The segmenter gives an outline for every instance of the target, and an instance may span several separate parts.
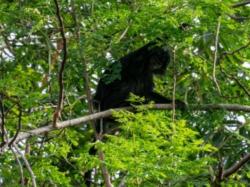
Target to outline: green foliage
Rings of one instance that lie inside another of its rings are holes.
[[[104,69],[113,73],[104,79],[108,83],[120,78],[121,65],[113,62],[158,37],[162,38],[173,52],[172,57],[175,61],[175,67],[171,62],[164,77],[154,77],[156,91],[171,99],[173,90],[175,84],[176,98],[190,104],[225,103],[235,103],[245,105],[250,105],[249,93],[250,65],[249,35],[250,37],[249,5],[235,8],[231,5],[241,1],[231,0],[167,0],[80,0],[62,1],[58,0],[65,28],[68,55],[64,73],[64,84],[65,90],[64,107],[60,120],[66,120],[89,114],[83,78],[84,61],[86,62],[90,80],[89,85],[93,94]],[[91,169],[95,170],[94,181],[102,185],[103,181],[101,174],[100,161],[97,156],[88,154],[93,145],[104,150],[106,159],[105,161],[112,177],[112,181],[116,187],[124,178],[127,186],[213,186],[219,171],[218,166],[223,162],[223,170],[228,169],[250,151],[249,144],[250,122],[249,113],[221,111],[176,111],[176,118],[175,122],[169,117],[172,112],[152,111],[151,106],[138,106],[145,100],[134,95],[127,99],[135,107],[136,113],[124,111],[115,114],[120,133],[106,135],[103,142],[93,142],[93,131],[88,124],[55,132],[33,137],[18,143],[19,150],[24,153],[36,176],[37,186],[82,186],[84,182],[84,174]],[[0,126],[4,125],[9,138],[15,135],[19,125],[24,132],[50,123],[58,101],[58,74],[62,57],[62,48],[60,30],[53,0],[38,1],[34,0],[0,0]],[[20,169],[14,154],[9,150],[0,156],[0,186],[20,186]],[[250,182],[249,166],[246,165],[220,183],[225,186],[247,186]],[[16,155],[20,160],[27,186],[31,186],[30,175],[20,155]],[[214,70],[215,42],[216,33],[219,37],[217,65]],[[215,87],[213,70],[222,93]],[[0,143],[3,143],[2,128],[0,128]],[[217,25],[220,20],[222,24],[217,34]],[[174,81],[174,72],[176,72],[176,85]]]
[[[65,177],[65,173],[59,171],[57,166],[54,166],[50,163],[49,163],[47,159],[41,159],[43,160],[39,160],[39,162],[35,162],[34,167],[33,165],[33,170],[37,178],[37,181],[43,183],[43,185],[54,185],[67,186],[71,186],[70,183],[70,178]]]
[[[122,176],[125,175],[126,183],[129,186],[153,186],[161,184],[164,185],[186,185],[196,179],[193,176],[202,178],[209,175],[208,170],[208,165],[212,163],[213,159],[207,153],[217,151],[214,147],[209,144],[206,144],[202,139],[198,138],[198,133],[188,128],[186,122],[182,120],[174,122],[163,112],[152,112],[146,111],[137,113],[125,112],[125,111],[114,114],[120,118],[116,119],[120,122],[120,128],[119,135],[107,135],[107,141],[102,147],[105,153],[107,165],[114,174],[118,173]],[[208,181],[204,179],[203,185],[208,183]]]
[[[144,103],[145,102],[145,98],[144,97],[140,97],[132,93],[130,93],[129,98],[126,100],[132,104],[136,104],[140,105]]]

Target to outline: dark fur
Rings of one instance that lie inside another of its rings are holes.
[[[117,63],[121,63],[121,70],[120,75],[121,76],[109,83],[105,82],[105,79],[100,79],[94,99],[100,106],[100,110],[104,110],[124,106],[128,106],[129,104],[126,100],[128,99],[129,93],[132,93],[139,96],[144,96],[147,100],[151,100],[157,103],[169,103],[172,101],[164,97],[153,91],[154,88],[153,77],[154,74],[164,74],[167,66],[170,62],[170,52],[162,47],[157,45],[154,41],[120,59]],[[112,72],[106,71],[104,74],[106,78],[109,74],[112,75]]]

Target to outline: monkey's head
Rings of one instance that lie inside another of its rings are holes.
[[[155,46],[149,47],[148,52],[148,67],[150,71],[154,74],[164,74],[167,67],[171,60],[171,57],[170,52],[168,48],[164,46],[160,46],[156,45]]]

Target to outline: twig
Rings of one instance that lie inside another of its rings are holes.
[[[24,155],[19,149],[16,144],[12,144],[15,149],[19,155],[20,155],[23,160],[25,165],[28,170],[28,171],[30,174],[32,181],[32,186],[34,187],[38,186],[36,185],[36,181],[35,177],[36,178],[32,169],[28,161]]]
[[[240,130],[240,129],[246,124],[237,120],[224,120],[223,123],[226,124],[236,124],[237,126],[235,130],[234,131],[236,132]],[[227,130],[230,134],[224,138],[224,140],[216,146],[219,151],[223,146],[227,144],[227,142],[231,140],[231,139],[234,135],[231,131],[226,129],[226,132]],[[221,176],[220,178],[222,178],[222,173]],[[212,155],[215,153],[210,154]]]
[[[241,121],[237,120],[224,120],[223,123],[226,124],[235,124],[239,126],[243,126],[245,123]]]
[[[4,128],[5,122],[5,118],[4,109],[3,100],[3,96],[1,93],[0,98],[0,105],[1,119],[0,123],[1,127],[1,135],[2,143],[0,144],[5,144],[5,126]]]
[[[95,120],[112,116],[113,112],[115,111],[117,112],[123,110],[134,110],[134,108],[132,107],[124,107],[122,108],[110,109],[108,110],[92,114],[77,118],[65,121],[59,122],[57,127],[54,127],[52,123],[47,126],[42,127],[38,128],[28,131],[24,132],[20,132],[15,142],[18,142],[27,138],[50,132],[51,131],[69,127],[83,124],[84,123]],[[190,109],[191,110],[195,111],[200,110],[223,110],[239,112],[240,111],[250,113],[250,106],[245,105],[231,104],[207,104],[205,105],[189,105]],[[148,109],[168,110],[172,110],[173,108],[172,104],[157,104],[151,105],[141,105],[145,107],[151,107]],[[10,140],[11,141],[12,137]]]
[[[127,33],[130,26],[131,25],[128,25],[119,38],[118,41],[119,42],[124,38]]]
[[[232,166],[224,171],[222,175],[222,179],[224,179],[228,177],[234,173],[235,173],[245,165],[243,164],[246,164],[250,159],[250,153],[247,153],[244,157]]]
[[[218,61],[219,61],[225,57],[225,56],[230,55],[234,55],[235,53],[239,53],[240,51],[245,49],[249,47],[250,45],[250,39],[246,44],[242,46],[235,50],[231,51],[224,51],[220,56],[218,59]]]
[[[246,105],[232,104],[204,104],[206,105],[197,106],[197,109],[195,105],[192,106],[195,107],[193,110],[220,110],[235,111],[235,112],[239,111],[250,112],[250,106]]]
[[[60,90],[59,91],[58,104],[56,109],[54,113],[53,120],[53,124],[56,128],[57,124],[57,121],[60,116],[61,112],[63,108],[63,102],[64,92],[63,75],[66,62],[67,58],[67,44],[65,35],[64,26],[61,15],[59,5],[57,0],[54,0],[54,1],[56,8],[56,12],[57,18],[59,22],[60,28],[60,32],[63,42],[63,58],[62,60],[60,69],[59,74],[58,81]]]
[[[213,68],[213,80],[218,90],[219,94],[221,94],[221,91],[218,83],[216,77],[216,64],[218,59],[217,55],[218,51],[219,40],[219,36],[221,21],[221,17],[219,17],[218,20],[217,28],[216,32],[215,45],[214,59]]]
[[[102,162],[101,164],[101,168],[102,174],[104,178],[104,182],[106,187],[113,187],[113,184],[112,186],[110,175],[105,163],[105,156],[103,152],[104,151],[98,150],[98,156],[101,162]]]
[[[243,90],[248,97],[250,97],[250,93],[246,87],[245,89],[245,87],[237,78],[232,75],[227,73],[222,69],[221,64],[220,67],[220,71],[227,77],[235,81],[239,87]]]
[[[94,109],[92,101],[92,97],[89,85],[89,76],[87,70],[87,65],[86,61],[82,55],[81,54],[83,50],[80,42],[81,38],[80,31],[80,26],[78,22],[77,13],[76,15],[75,7],[73,1],[72,2],[73,12],[73,16],[76,26],[76,37],[78,41],[79,53],[79,55],[83,64],[83,71],[84,85],[87,97],[89,112],[89,113],[93,113]]]
[[[172,119],[174,123],[175,120],[175,107],[176,107],[175,103],[176,87],[176,48],[177,48],[175,45],[173,52],[173,86],[172,101],[173,108],[172,113]]]
[[[8,144],[7,144],[9,141],[8,133],[5,127],[4,127],[3,131],[4,129],[4,133],[5,143],[1,143],[0,148],[0,153],[3,152],[4,148],[6,148]]]
[[[18,163],[21,177],[21,185],[24,186],[25,186],[25,184],[23,172],[23,167],[14,149],[12,148],[14,147],[10,147],[11,150],[14,156],[17,163]]]
[[[248,88],[245,88],[243,84],[235,77],[232,76],[231,78],[236,81],[236,82],[239,86],[241,89],[242,87],[242,89],[248,96],[249,98],[250,96],[250,92],[246,89]]]
[[[232,15],[228,15],[230,18],[238,22],[242,22],[248,20],[250,17],[248,16],[249,17],[242,16]]]
[[[248,4],[250,4],[250,0],[245,0],[245,1],[237,3],[232,5],[233,8],[235,8],[247,5]]]
[[[10,141],[12,142],[9,142],[8,146],[11,146],[13,143],[13,141],[14,143],[21,129],[22,123],[21,125],[22,117],[22,109],[20,106],[19,110],[18,121],[18,127],[14,136],[12,140]]]

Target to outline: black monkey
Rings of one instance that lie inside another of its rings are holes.
[[[171,60],[170,50],[165,46],[161,46],[156,42],[151,42],[146,45],[131,53],[121,58],[119,61],[114,63],[114,65],[120,64],[120,76],[114,80],[110,81],[104,80],[110,75],[112,78],[112,70],[107,70],[104,74],[104,78],[100,79],[94,99],[100,106],[100,110],[103,110],[125,106],[129,106],[127,100],[130,93],[140,96],[144,96],[147,101],[153,101],[157,103],[171,103],[171,100],[162,96],[154,91],[153,74],[164,74],[167,67]],[[180,103],[177,101],[177,105]]]
[[[125,106],[129,106],[128,98],[130,93],[132,93],[136,95],[145,97],[145,101],[153,101],[157,103],[171,103],[172,101],[155,92],[154,91],[153,75],[158,74],[163,75],[167,67],[171,60],[170,50],[166,46],[162,46],[157,42],[151,42],[146,45],[131,53],[123,57],[112,65],[109,69],[104,72],[103,78],[101,78],[98,84],[96,93],[94,97],[95,105],[96,108],[102,111],[107,109],[120,107]],[[91,186],[91,171],[86,172],[84,177],[86,186]],[[102,128],[103,133],[107,133],[110,129],[108,125],[109,119],[105,119],[103,122],[104,124]],[[101,131],[100,126],[101,126],[99,120],[96,125],[96,129],[98,133]],[[94,155],[97,152],[93,146],[90,150],[90,154]],[[178,105],[185,106],[181,101],[176,101],[176,104]]]

